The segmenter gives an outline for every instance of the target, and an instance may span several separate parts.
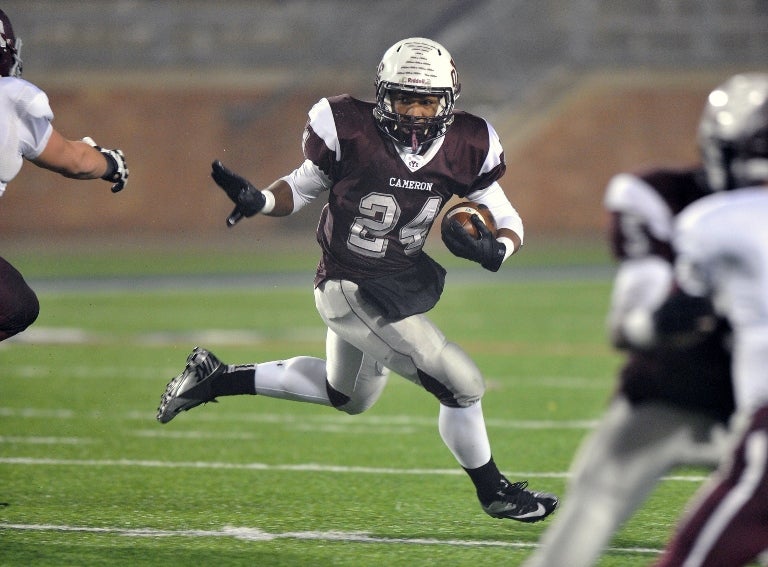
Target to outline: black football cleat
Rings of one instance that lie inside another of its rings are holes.
[[[557,497],[553,494],[528,490],[526,481],[511,483],[506,479],[502,478],[500,485],[494,496],[493,500],[485,503],[481,502],[483,510],[489,515],[495,518],[506,518],[528,523],[533,523],[542,520],[554,512],[559,502]]]
[[[196,347],[188,357],[184,371],[170,381],[162,395],[156,418],[161,423],[166,423],[170,421],[181,411],[186,411],[204,403],[216,400],[212,394],[211,384],[212,380],[222,374],[226,367],[215,355],[200,347]]]

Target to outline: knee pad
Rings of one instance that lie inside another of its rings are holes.
[[[333,407],[350,415],[360,414],[371,408],[376,402],[384,388],[389,373],[388,369],[371,360],[365,360],[358,372],[353,393],[349,396],[337,390],[326,379],[326,391]]]
[[[331,403],[334,408],[350,415],[357,415],[362,413],[368,409],[373,405],[373,401],[365,399],[354,400],[348,396],[335,389],[326,380],[326,389]]]
[[[335,389],[333,387],[326,379],[326,390],[330,401],[332,405],[335,409],[339,409],[350,401],[349,397]]]
[[[432,373],[418,368],[418,375],[422,385],[427,391],[431,393],[444,405],[450,407],[468,407],[481,399],[485,391],[485,384],[481,372],[469,356],[459,347],[453,343],[447,343],[440,354],[440,363],[436,366],[437,370]]]

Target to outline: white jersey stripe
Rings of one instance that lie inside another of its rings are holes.
[[[700,532],[696,541],[682,567],[700,567],[711,549],[731,522],[733,518],[755,494],[766,473],[766,465],[768,457],[768,434],[764,431],[757,431],[747,436],[745,450],[746,467],[737,484],[720,503],[710,516],[707,522]]]
[[[326,145],[335,155],[337,161],[341,161],[341,156],[340,145],[336,125],[328,98],[323,98],[312,107],[308,113],[311,127],[314,132],[324,141]]]

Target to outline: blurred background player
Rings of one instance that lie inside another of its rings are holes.
[[[375,104],[344,95],[321,99],[310,111],[303,139],[304,163],[262,191],[214,161],[212,176],[237,205],[227,223],[259,213],[275,216],[291,215],[326,191],[329,195],[316,232],[323,253],[315,278],[316,307],[327,326],[326,360],[305,356],[260,364],[226,365],[205,349],[197,348],[189,355],[185,370],[168,384],[156,416],[164,424],[183,411],[225,395],[256,394],[330,406],[351,415],[370,409],[382,392],[390,369],[430,392],[439,400],[439,429],[442,439],[471,478],[484,511],[491,516],[527,522],[541,521],[555,510],[558,501],[555,495],[528,490],[526,481],[510,483],[498,469],[492,457],[481,405],[485,387],[481,371],[465,352],[446,337],[425,314],[438,302],[446,271],[422,250],[431,227],[444,205],[455,195],[487,205],[500,227],[495,237],[475,218],[481,239],[471,238],[455,221],[442,237],[453,254],[475,261],[493,273],[523,244],[523,223],[498,183],[506,168],[498,135],[485,119],[453,109],[461,88],[452,57],[443,46],[427,38],[409,38],[388,48],[377,70]]]
[[[730,363],[730,329],[725,319],[710,319],[711,307],[700,304],[701,314],[714,327],[702,341],[653,342],[648,334],[649,323],[636,329],[636,315],[656,309],[673,290],[673,264],[676,254],[671,242],[674,221],[686,206],[722,188],[700,165],[683,168],[666,168],[616,175],[607,185],[604,203],[610,215],[609,237],[612,253],[619,263],[613,286],[608,323],[611,343],[627,355],[619,374],[617,390],[596,429],[586,438],[572,462],[567,492],[557,517],[542,536],[539,547],[525,563],[525,567],[592,567],[619,528],[644,502],[663,475],[678,465],[716,466],[725,452],[727,423],[733,409]],[[706,164],[711,144],[706,132],[711,118],[707,109],[700,120],[699,145]]]
[[[734,76],[710,94],[702,125],[705,164],[711,185],[724,191],[703,199],[689,207],[676,221],[673,241],[678,252],[675,268],[681,298],[670,298],[653,317],[656,330],[665,339],[674,338],[680,329],[695,328],[699,310],[687,308],[697,304],[697,298],[710,298],[718,315],[727,318],[733,329],[733,373],[736,413],[732,421],[737,440],[731,454],[700,492],[656,567],[688,566],[692,567],[739,566],[749,563],[768,547],[768,73],[750,73]]]
[[[0,9],[0,197],[5,192],[8,183],[19,173],[25,158],[40,167],[52,170],[64,176],[76,179],[104,179],[112,183],[112,192],[118,192],[124,187],[129,173],[121,150],[100,149],[89,137],[79,141],[65,139],[52,125],[53,116],[46,93],[22,78],[21,39],[15,36],[9,17]],[[39,301],[18,270],[0,256],[0,341],[20,333],[35,321],[39,313]]]

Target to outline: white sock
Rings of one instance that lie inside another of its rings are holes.
[[[439,422],[439,432],[444,442],[461,466],[468,469],[480,468],[491,460],[491,450],[480,401],[468,407],[461,407],[457,408],[440,405]]]
[[[255,381],[256,394],[264,396],[330,406],[331,404],[326,391],[326,368],[324,360],[317,358],[305,356],[300,356],[289,359],[256,364]]]

